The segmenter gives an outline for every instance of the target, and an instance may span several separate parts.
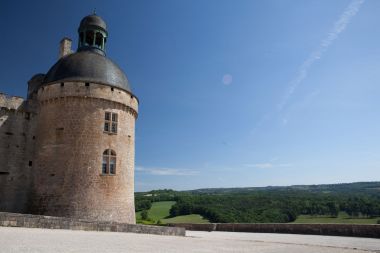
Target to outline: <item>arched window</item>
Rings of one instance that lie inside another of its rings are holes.
[[[114,150],[108,149],[103,152],[102,169],[102,174],[105,175],[115,175],[116,173],[116,154]]]

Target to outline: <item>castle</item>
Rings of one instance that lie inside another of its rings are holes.
[[[77,53],[71,51],[71,40],[65,37],[60,44],[59,59],[46,74],[35,74],[28,83],[27,98],[13,97],[0,93],[0,211],[40,214],[66,217],[135,223],[134,190],[135,124],[138,110],[138,99],[131,91],[128,80],[122,70],[105,55],[105,47],[108,37],[106,23],[98,16],[94,14],[83,18],[78,29],[79,36]]]

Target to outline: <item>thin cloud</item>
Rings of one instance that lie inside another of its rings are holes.
[[[318,48],[310,54],[310,55],[303,63],[300,67],[298,73],[294,79],[290,83],[288,90],[282,100],[278,105],[278,110],[281,111],[287,104],[290,98],[293,94],[297,88],[308,75],[309,70],[316,61],[319,60],[331,45],[346,28],[349,23],[353,17],[357,14],[361,6],[366,0],[353,0],[349,4],[336,22],[326,38],[322,40]]]
[[[162,168],[156,167],[148,168],[139,166],[135,168],[135,171],[140,172],[147,174],[161,176],[191,176],[198,175],[200,171],[184,169],[166,168]]]
[[[255,164],[246,164],[243,166],[250,168],[267,169],[273,168],[286,167],[290,167],[293,165],[291,164],[282,164],[266,163],[259,163]]]

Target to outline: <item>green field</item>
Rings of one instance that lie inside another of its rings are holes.
[[[152,203],[152,207],[148,211],[148,216],[149,220],[147,221],[141,220],[141,212],[136,212],[136,217],[137,223],[150,224],[154,224],[158,222],[156,221],[159,221],[164,224],[167,223],[209,223],[208,220],[204,219],[201,215],[195,215],[197,214],[179,216],[172,218],[167,218],[169,215],[170,208],[175,204],[175,201],[162,201],[160,202],[156,202]]]
[[[349,224],[376,224],[377,222],[380,218],[350,218],[347,213],[343,212],[341,212],[337,218],[330,217],[324,216],[320,216],[302,215],[298,216],[298,218],[292,223],[310,223],[308,224],[315,223],[328,223]]]
[[[153,222],[157,222],[157,221],[169,216],[169,211],[171,207],[171,206],[175,204],[175,201],[163,201],[159,202],[156,202],[152,203],[152,207],[150,208],[148,212],[148,216]],[[140,213],[142,212],[138,212],[137,211],[136,216],[137,221],[141,220],[141,216]]]
[[[173,218],[163,219],[162,222],[165,223],[211,223],[206,219],[205,219],[200,215],[196,214],[193,214],[189,215],[177,216]]]

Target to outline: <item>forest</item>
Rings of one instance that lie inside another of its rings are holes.
[[[380,217],[380,182],[364,182],[362,183],[324,185],[313,185],[278,187],[225,188],[211,189],[202,189],[190,191],[158,190],[142,193],[135,193],[136,211],[146,210],[150,208],[152,202],[165,201],[177,201],[170,209],[170,217],[192,214],[199,214],[206,218],[211,222],[222,223],[285,223],[295,221],[300,214],[308,215],[337,217],[340,212],[345,212],[352,217]]]

